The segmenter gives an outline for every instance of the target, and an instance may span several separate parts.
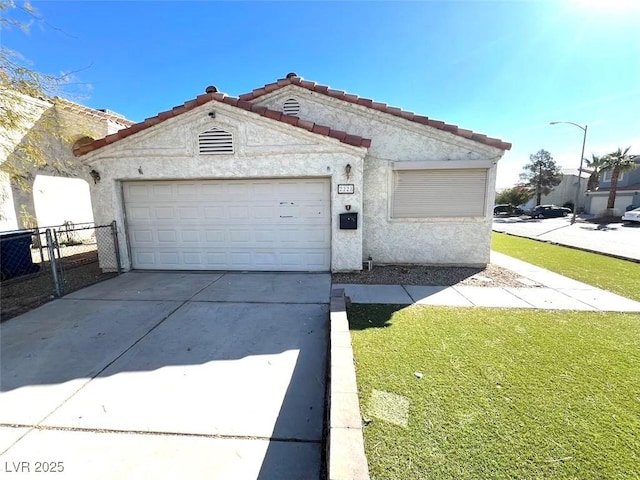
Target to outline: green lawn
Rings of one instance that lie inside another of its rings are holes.
[[[497,251],[572,278],[635,300],[640,301],[640,263],[631,262],[606,256],[533,240],[494,232],[492,239],[492,249]]]
[[[349,314],[362,413],[365,420],[365,446],[372,479],[414,480],[421,479],[640,479],[640,316],[634,314],[482,309],[412,306],[352,305]]]

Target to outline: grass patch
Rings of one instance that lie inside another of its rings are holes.
[[[494,232],[492,238],[492,250],[508,255],[579,281],[610,291],[635,300],[640,301],[640,263],[637,263],[538,241]]]
[[[581,479],[639,479],[640,455],[640,316],[633,314],[515,310],[438,308],[421,306],[353,305],[348,311],[356,363],[361,409],[365,422],[365,446],[372,479]]]

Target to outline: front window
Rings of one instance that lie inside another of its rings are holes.
[[[612,170],[607,170],[603,172],[602,182],[611,182],[612,178]],[[618,176],[618,181],[622,180],[624,176],[624,172],[620,172]]]

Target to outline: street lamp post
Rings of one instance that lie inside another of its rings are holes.
[[[582,168],[583,164],[585,146],[586,142],[587,132],[588,126],[585,124],[584,126],[577,124],[573,122],[561,121],[554,121],[549,123],[550,125],[563,124],[568,124],[573,125],[581,129],[584,133],[583,138],[582,149],[580,159],[580,164],[578,172],[578,183],[575,195],[574,206],[572,214],[571,224],[574,224],[576,219],[576,213],[578,206],[581,183]]]

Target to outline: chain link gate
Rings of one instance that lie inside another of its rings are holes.
[[[122,273],[118,245],[117,225],[115,221],[110,224],[97,226],[91,224],[75,225],[70,222],[58,226],[0,233],[0,262],[1,266],[0,289],[0,319],[5,320],[25,312],[54,298]]]

